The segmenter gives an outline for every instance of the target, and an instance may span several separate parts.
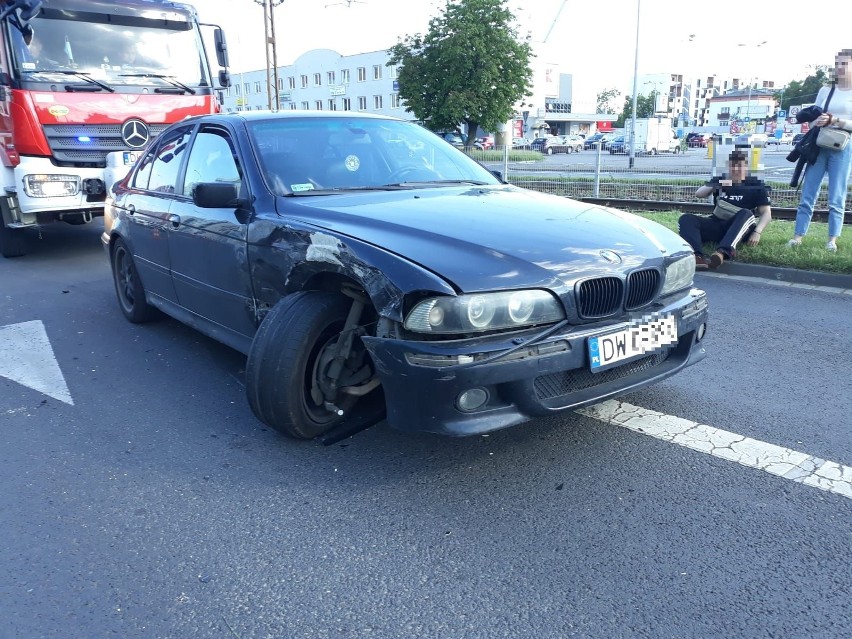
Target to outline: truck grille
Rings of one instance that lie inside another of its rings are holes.
[[[106,156],[109,152],[131,150],[122,142],[120,132],[121,124],[101,125],[62,125],[44,125],[44,131],[55,160],[59,164],[73,165],[84,164],[100,167],[106,166]],[[169,125],[164,124],[149,124],[151,140],[156,137]],[[81,136],[89,138],[88,142],[79,141]]]

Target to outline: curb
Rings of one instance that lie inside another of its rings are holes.
[[[852,290],[852,274],[827,273],[762,265],[732,262],[727,262],[715,271],[700,271],[701,274],[710,273],[710,274],[729,275],[759,278],[777,282]]]

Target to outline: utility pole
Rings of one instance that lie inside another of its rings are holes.
[[[632,105],[632,121],[629,144],[629,168],[633,168],[635,155],[635,137],[637,109],[637,93],[638,71],[639,36],[640,30],[641,0],[637,0],[637,11],[636,40],[634,66],[634,75]]]
[[[254,2],[263,6],[264,18],[264,25],[266,60],[266,78],[268,102],[268,108],[271,110],[280,110],[280,101],[277,82],[277,58],[275,32],[274,9],[278,5],[282,4],[284,0],[254,0]]]

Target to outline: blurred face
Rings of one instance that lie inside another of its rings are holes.
[[[852,55],[842,54],[838,54],[835,59],[835,76],[839,83],[847,84],[852,82],[852,75],[850,75],[850,67],[852,67]]]
[[[739,182],[744,180],[747,174],[747,164],[743,161],[736,161],[734,162],[729,162],[729,173],[733,182]]]

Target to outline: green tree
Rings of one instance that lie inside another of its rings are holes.
[[[819,65],[812,67],[815,71],[803,80],[796,80],[792,81],[782,90],[775,93],[779,101],[781,109],[789,112],[790,106],[796,106],[815,102],[819,89],[831,80],[828,74],[830,67]]]
[[[390,57],[388,65],[399,65],[398,76],[399,95],[405,101],[407,109],[433,131],[458,130],[459,122],[465,122],[469,136],[475,136],[479,126],[488,131],[494,131],[513,116],[515,104],[529,94],[531,78],[530,60],[532,56],[529,38],[523,41],[518,36],[513,14],[506,6],[506,0],[448,0],[444,13],[430,19],[428,33],[406,36],[389,50]]]
[[[654,116],[658,92],[653,91],[648,95],[637,95],[637,111],[636,115],[637,119],[642,118],[649,118]],[[625,96],[624,106],[622,111],[615,123],[615,128],[623,128],[626,122],[632,119],[632,96]]]
[[[611,105],[611,102],[616,99],[621,95],[620,91],[614,88],[609,89],[605,89],[598,93],[596,97],[596,113],[600,114],[612,112],[614,110]]]

